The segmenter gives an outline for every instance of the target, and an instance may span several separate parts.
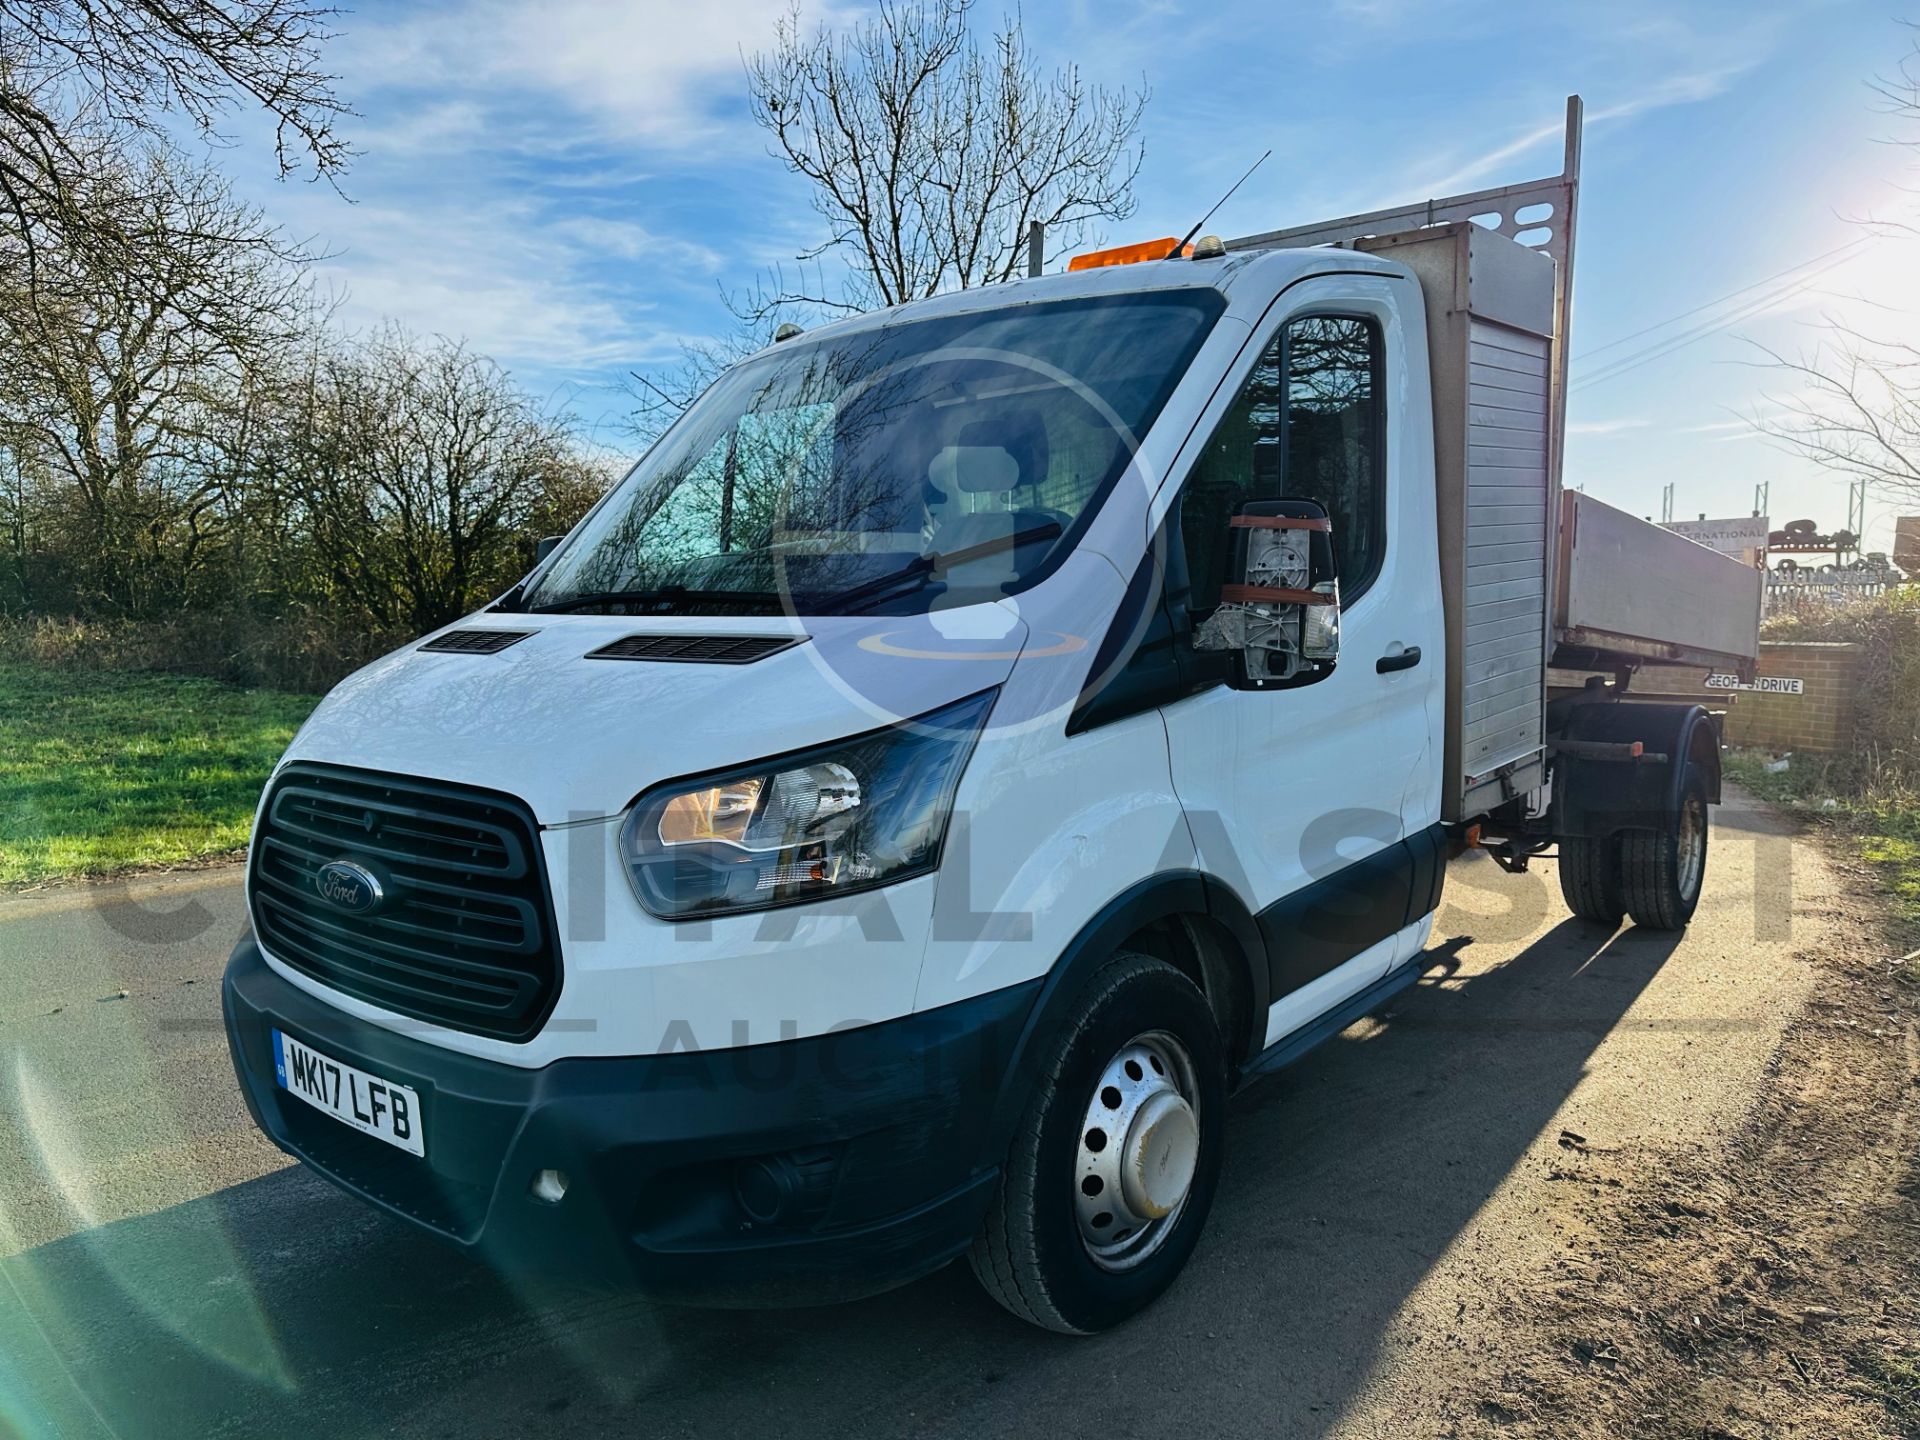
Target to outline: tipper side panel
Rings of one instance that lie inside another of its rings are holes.
[[[1605,668],[1648,661],[1705,666],[1750,677],[1757,656],[1764,578],[1762,570],[1578,492],[1567,492],[1563,501],[1555,615],[1557,648],[1554,664],[1574,668]]]

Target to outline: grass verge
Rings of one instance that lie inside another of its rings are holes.
[[[1852,839],[1860,856],[1874,867],[1878,880],[1897,903],[1903,920],[1920,924],[1920,797],[1903,784],[1878,776],[1862,774],[1845,762],[1791,757],[1789,769],[1774,774],[1765,768],[1770,757],[1761,752],[1733,751],[1726,757],[1726,775],[1754,794],[1803,818],[1831,825]]]
[[[195,677],[126,671],[84,672],[0,663],[0,888],[15,889],[56,880],[188,864],[243,848],[253,809],[266,775],[317,697],[241,687]]]

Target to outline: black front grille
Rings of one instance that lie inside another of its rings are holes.
[[[535,631],[494,630],[467,628],[448,632],[420,645],[419,650],[429,652],[471,654],[489,654],[496,653],[531,636]]]
[[[589,652],[585,658],[692,663],[744,664],[753,662],[800,644],[805,637],[718,635],[631,635]]]
[[[345,768],[295,763],[274,780],[252,848],[250,877],[255,928],[269,953],[323,983],[390,1011],[477,1034],[517,1041],[531,1039],[552,1009],[561,983],[550,901],[533,818],[521,802],[500,793]],[[321,897],[320,870],[336,860],[361,868],[375,876],[385,898],[371,909],[355,914]]]

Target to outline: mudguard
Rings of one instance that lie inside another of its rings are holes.
[[[1581,705],[1571,709],[1565,729],[1554,740],[1619,744],[1640,742],[1645,753],[1637,759],[1601,759],[1562,753],[1555,758],[1553,831],[1563,837],[1602,838],[1626,829],[1658,829],[1677,810],[1688,764],[1706,774],[1709,801],[1718,804],[1721,798],[1720,732],[1712,714],[1701,705],[1621,702]]]

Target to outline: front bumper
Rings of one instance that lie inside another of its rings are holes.
[[[227,1031],[240,1084],[255,1121],[274,1142],[342,1188],[498,1265],[593,1284],[632,1284],[667,1299],[722,1305],[805,1304],[875,1293],[927,1274],[967,1248],[999,1175],[992,1117],[1041,983],[1032,982],[938,1010],[822,1037],[734,1049],[615,1059],[567,1059],[531,1071],[479,1059],[359,1021],[327,1006],[274,972],[248,937],[233,952],[222,989]],[[349,1128],[278,1089],[272,1056],[275,1027],[338,1059],[418,1091],[427,1153],[424,1161]],[[563,1171],[570,1184],[558,1204],[535,1198],[531,1180],[542,1170]]]

